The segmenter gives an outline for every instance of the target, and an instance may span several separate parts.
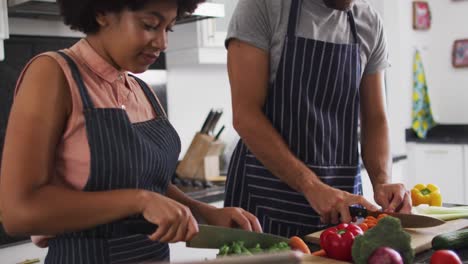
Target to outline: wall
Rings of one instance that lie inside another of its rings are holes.
[[[167,81],[168,91],[168,103],[169,109],[168,113],[170,121],[179,133],[182,143],[181,159],[182,158],[192,139],[195,133],[199,131],[208,113],[211,108],[222,108],[224,113],[217,125],[216,131],[224,124],[226,128],[220,138],[227,143],[228,151],[232,149],[238,137],[232,126],[232,117],[230,89],[226,65],[196,65],[184,67],[172,67],[168,69]]]
[[[468,15],[468,1],[450,1],[430,0],[429,3],[431,7],[433,20],[432,29],[427,32],[415,31],[412,35],[412,42],[418,46],[422,46],[422,54],[426,70],[435,118],[435,120],[441,123],[452,123],[457,124],[464,123],[468,123],[468,68],[460,69],[456,69],[452,67],[451,58],[453,42],[455,39],[468,38],[468,28],[466,19]]]
[[[420,49],[424,64],[434,116],[437,122],[448,124],[468,124],[468,73],[468,69],[454,69],[451,64],[451,56],[453,41],[460,38],[468,38],[468,30],[465,19],[468,12],[468,1],[452,1],[428,0],[432,11],[432,28],[427,31],[416,31],[412,29],[412,0],[391,1],[379,0],[368,0],[381,14],[383,19],[388,43],[392,67],[387,70],[387,96],[389,119],[391,130],[392,149],[394,153],[406,153],[404,129],[410,127],[411,121],[412,68],[414,52],[416,48]]]

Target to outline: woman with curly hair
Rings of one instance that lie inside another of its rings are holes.
[[[145,83],[127,73],[140,73],[146,70],[167,47],[167,32],[171,30],[177,18],[193,12],[200,0],[84,0],[78,1],[58,0],[65,23],[73,29],[84,32],[86,36],[68,49],[38,55],[28,63],[19,79],[9,121],[2,160],[1,181],[1,208],[4,226],[10,235],[42,235],[32,240],[41,246],[49,246],[46,263],[132,263],[151,260],[169,260],[168,242],[188,241],[199,231],[193,214],[199,216],[211,225],[238,226],[248,230],[261,231],[259,223],[253,215],[239,208],[216,208],[189,198],[170,182],[179,156],[180,142],[178,135],[169,122],[156,96]],[[130,232],[123,223],[134,218],[143,218],[159,226],[150,236]]]

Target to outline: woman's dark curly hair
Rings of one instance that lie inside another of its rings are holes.
[[[98,14],[110,12],[119,12],[125,9],[135,11],[143,9],[149,2],[156,1],[163,1],[161,0],[58,0],[58,2],[65,24],[70,26],[72,30],[77,30],[87,34],[96,33],[99,29],[99,25],[96,20]],[[204,0],[177,0],[178,8],[178,17],[182,17],[193,13],[199,3],[204,2]]]

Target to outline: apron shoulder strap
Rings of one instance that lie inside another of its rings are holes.
[[[85,110],[94,108],[94,105],[90,97],[86,87],[83,81],[79,70],[78,67],[72,58],[64,52],[62,51],[58,51],[57,53],[63,57],[65,59],[69,66],[73,77],[78,87],[81,97],[83,105],[83,107]]]

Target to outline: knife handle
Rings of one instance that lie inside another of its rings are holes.
[[[350,205],[349,209],[351,216],[354,217],[364,218],[368,216],[368,213],[366,209],[358,207],[351,207]]]
[[[158,226],[157,225],[145,220],[139,219],[132,219],[130,220],[125,220],[123,221],[124,227],[126,231],[127,232],[131,234],[140,234],[149,235],[153,234],[156,230]]]

